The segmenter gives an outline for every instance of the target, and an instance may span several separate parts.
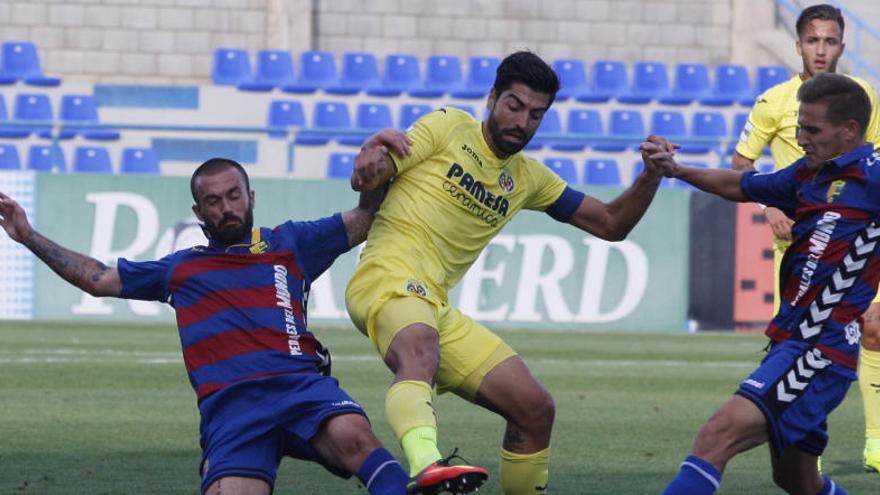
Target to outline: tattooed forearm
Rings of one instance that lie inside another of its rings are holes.
[[[77,287],[94,295],[97,287],[113,270],[100,261],[65,248],[52,241],[32,229],[22,242],[31,251],[56,273],[65,280]]]

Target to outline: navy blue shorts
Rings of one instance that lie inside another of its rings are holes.
[[[200,403],[201,421],[200,427],[202,454],[200,469],[202,494],[217,479],[227,476],[237,476],[259,478],[274,486],[277,470],[283,456],[287,456],[317,462],[335,474],[348,478],[351,473],[342,473],[323,463],[309,442],[319,429],[324,421],[333,416],[348,413],[365,414],[361,406],[339,387],[335,378],[310,373],[306,374],[288,374],[248,381],[229,386],[207,397]]]
[[[852,372],[827,358],[817,349],[802,342],[785,342],[772,347],[758,369],[742,382],[736,393],[750,400],[760,408],[767,420],[770,440],[775,455],[780,456],[787,447],[792,445],[807,453],[818,456],[822,454],[828,442],[827,417],[843,400],[852,381]]]

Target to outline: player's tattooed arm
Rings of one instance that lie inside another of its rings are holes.
[[[95,296],[117,296],[122,292],[118,271],[93,258],[75,252],[61,246],[42,235],[32,228],[24,211],[19,204],[4,194],[0,192],[0,224],[11,239],[24,245],[56,273],[71,284]]]
[[[354,246],[364,241],[374,220],[376,214],[388,190],[389,183],[387,181],[383,186],[369,191],[364,191],[360,193],[360,200],[358,206],[351,210],[342,213],[342,219],[345,226],[349,242],[349,246]]]
[[[22,243],[38,257],[58,275],[73,285],[94,296],[120,296],[121,286],[117,270],[109,267],[100,261],[65,248],[45,237],[32,228]]]

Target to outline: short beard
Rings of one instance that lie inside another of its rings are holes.
[[[222,245],[227,246],[240,242],[248,236],[252,230],[253,226],[253,209],[249,208],[246,213],[244,219],[242,219],[232,214],[225,214],[223,218],[216,224],[206,221],[204,226],[211,239],[222,244]],[[227,226],[222,229],[218,226],[227,220],[237,220],[241,223],[236,226]]]
[[[524,137],[520,144],[511,143],[503,139],[503,135],[512,131],[519,132],[514,129],[500,129],[496,120],[494,105],[490,113],[487,122],[488,127],[493,146],[500,152],[509,156],[518,153],[527,145],[532,136],[526,136],[523,132],[522,136]]]

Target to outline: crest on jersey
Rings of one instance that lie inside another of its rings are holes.
[[[747,142],[750,135],[753,129],[752,125],[750,122],[746,122],[741,132],[739,137],[739,141],[744,143]]]
[[[859,343],[861,336],[860,325],[857,319],[847,324],[845,328],[844,327],[846,341],[850,345],[856,345]]]
[[[841,194],[846,183],[844,180],[836,180],[831,183],[827,192],[826,197],[827,203],[831,203],[835,201],[836,197]]]
[[[498,183],[502,190],[506,193],[511,193],[515,187],[515,183],[513,178],[507,171],[503,171],[499,177]]]
[[[427,297],[427,291],[423,285],[419,281],[414,279],[410,279],[406,285],[406,290],[421,297]]]

